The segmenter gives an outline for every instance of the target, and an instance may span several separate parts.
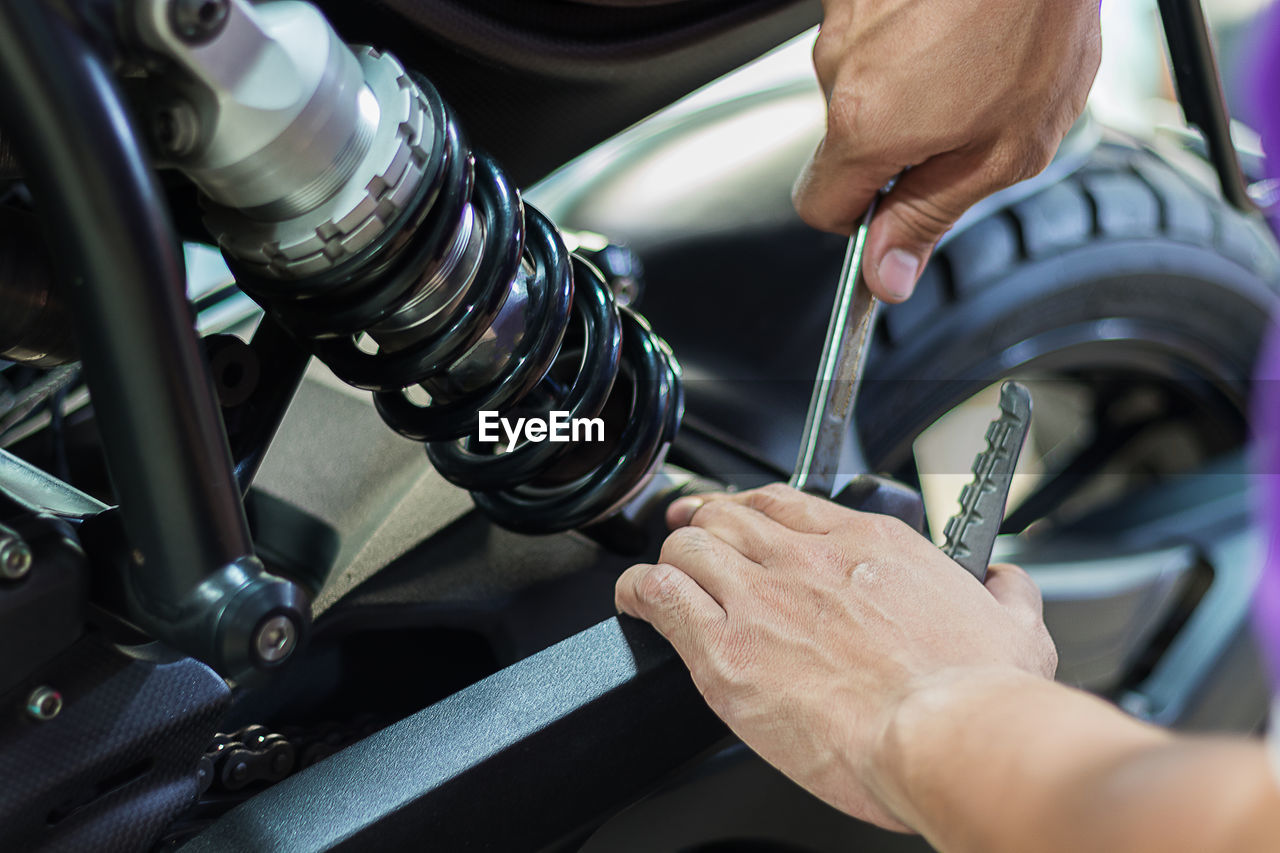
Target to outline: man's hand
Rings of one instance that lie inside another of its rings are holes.
[[[873,293],[895,303],[908,298],[936,242],[972,204],[996,191],[1039,173],[1049,162],[1068,129],[1081,112],[1100,61],[1099,0],[824,0],[825,18],[814,49],[814,64],[828,101],[828,132],[795,187],[794,198],[799,215],[816,228],[847,234],[875,193],[904,168],[911,167],[879,207],[868,237],[863,273]]]
[[[620,610],[652,623],[675,646],[709,704],[749,746],[811,792],[847,812],[890,828],[904,828],[904,815],[896,814],[885,770],[885,738],[906,698],[959,675],[1052,677],[1057,655],[1042,621],[1040,594],[1028,576],[1015,566],[992,566],[985,587],[920,535],[894,518],[855,512],[778,484],[740,494],[681,499],[667,511],[674,531],[663,546],[659,564],[633,566],[619,578],[615,599]]]

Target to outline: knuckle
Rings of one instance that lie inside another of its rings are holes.
[[[829,99],[827,111],[828,135],[838,140],[851,140],[859,138],[865,115],[864,101],[857,85],[846,80],[839,80]]]
[[[660,559],[665,563],[677,565],[683,560],[709,550],[709,534],[701,528],[694,526],[687,526],[678,529],[669,534],[661,549]]]
[[[876,513],[865,513],[859,516],[859,521],[863,535],[879,540],[898,541],[910,530],[909,526],[895,517]]]
[[[791,499],[798,494],[795,489],[781,482],[769,483],[756,492],[767,495],[778,500]]]
[[[635,584],[636,595],[642,600],[659,606],[671,603],[678,595],[680,586],[677,571],[674,567],[660,563],[651,567],[638,578]]]
[[[1032,605],[1035,616],[1038,622],[1043,626],[1043,595],[1039,587],[1029,575],[1024,571],[1019,569],[1027,584],[1029,599]]]
[[[766,514],[782,505],[784,501],[790,498],[790,488],[777,482],[751,491],[747,495],[747,505],[751,508]]]
[[[1059,662],[1058,651],[1047,629],[1041,624],[1042,662],[1042,673],[1048,678],[1053,678],[1056,673]]]
[[[798,216],[805,224],[814,229],[830,233],[847,235],[849,231],[849,226],[829,208],[825,206],[813,193],[807,190],[801,190],[794,200],[794,206]]]
[[[840,34],[832,27],[825,26],[820,28],[812,49],[812,63],[821,83],[825,86],[833,75],[844,53]]]
[[[817,218],[820,214],[814,199],[814,184],[808,178],[808,171],[807,167],[792,187],[791,194],[792,204],[800,217],[811,226],[818,227],[812,220]]]
[[[836,80],[827,102],[826,117],[826,134],[821,144],[820,155],[827,164],[849,172],[852,167],[859,167],[857,171],[872,169],[886,171],[874,188],[879,187],[887,177],[901,170],[919,151],[919,142],[900,133],[891,99],[886,99],[883,82],[872,73],[844,73]]]
[[[922,196],[911,196],[904,199],[902,204],[894,208],[894,216],[898,225],[898,230],[914,243],[922,245],[933,245],[954,223],[960,212],[954,212],[945,208],[932,199]]]
[[[1046,168],[1052,160],[1057,148],[1055,135],[1050,129],[1041,133],[1019,136],[1016,140],[995,146],[992,152],[990,172],[998,187],[1008,186],[1034,177]]]
[[[883,538],[896,538],[902,535],[907,526],[904,522],[895,517],[883,514],[870,514],[868,520],[877,534]]]
[[[690,526],[702,526],[724,520],[732,516],[726,501],[708,500],[696,509],[690,519]]]
[[[1000,571],[1021,584],[1025,591],[1027,598],[1029,616],[1039,627],[1043,628],[1043,595],[1038,585],[1028,572],[1019,566],[1005,563],[1000,565]]]
[[[1019,180],[1026,180],[1039,174],[1049,166],[1055,155],[1057,148],[1056,134],[1052,134],[1049,138],[1037,140],[1029,144],[1028,149],[1023,152],[1022,162],[1023,167],[1019,175]]]

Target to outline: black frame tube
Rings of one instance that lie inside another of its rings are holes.
[[[292,584],[266,574],[256,559],[217,404],[185,291],[185,269],[165,201],[113,76],[77,26],[56,3],[0,0],[0,117],[38,203],[64,281],[109,470],[132,551],[124,576],[130,618],[154,635],[232,675],[256,665],[248,636],[266,616],[285,612],[304,630],[309,617],[304,593]]]
[[[1259,209],[1248,193],[1247,184],[1230,133],[1230,121],[1209,33],[1200,0],[1158,0],[1159,7],[1179,101],[1187,122],[1200,130],[1205,140],[1208,154],[1218,176],[1224,198],[1234,207],[1245,213],[1256,213]]]

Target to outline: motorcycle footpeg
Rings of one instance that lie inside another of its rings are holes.
[[[980,581],[984,580],[992,552],[1003,521],[1008,495],[1019,456],[1029,432],[1032,413],[1032,399],[1026,387],[1013,381],[1002,384],[1000,395],[1000,415],[989,424],[986,434],[986,448],[977,455],[972,466],[973,480],[962,491],[959,499],[960,511],[949,519],[944,529],[945,541],[942,550]]]

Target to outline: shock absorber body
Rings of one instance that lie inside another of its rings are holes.
[[[215,30],[194,36],[175,25],[168,4],[144,0],[133,16],[143,43],[179,67],[161,98],[166,155],[204,191],[207,222],[243,288],[346,382],[373,392],[377,411],[393,430],[423,443],[444,478],[471,491],[479,507],[504,526],[525,532],[550,532],[583,526],[611,515],[637,493],[660,466],[683,412],[678,366],[667,347],[639,315],[618,306],[599,271],[580,257],[570,254],[554,225],[522,200],[495,162],[470,148],[445,103],[428,81],[405,71],[391,55],[342,43],[317,9],[305,3],[283,0],[256,5],[230,0]],[[513,418],[602,418],[605,429],[602,443],[525,441],[508,451],[478,440],[477,417],[483,411]]]

